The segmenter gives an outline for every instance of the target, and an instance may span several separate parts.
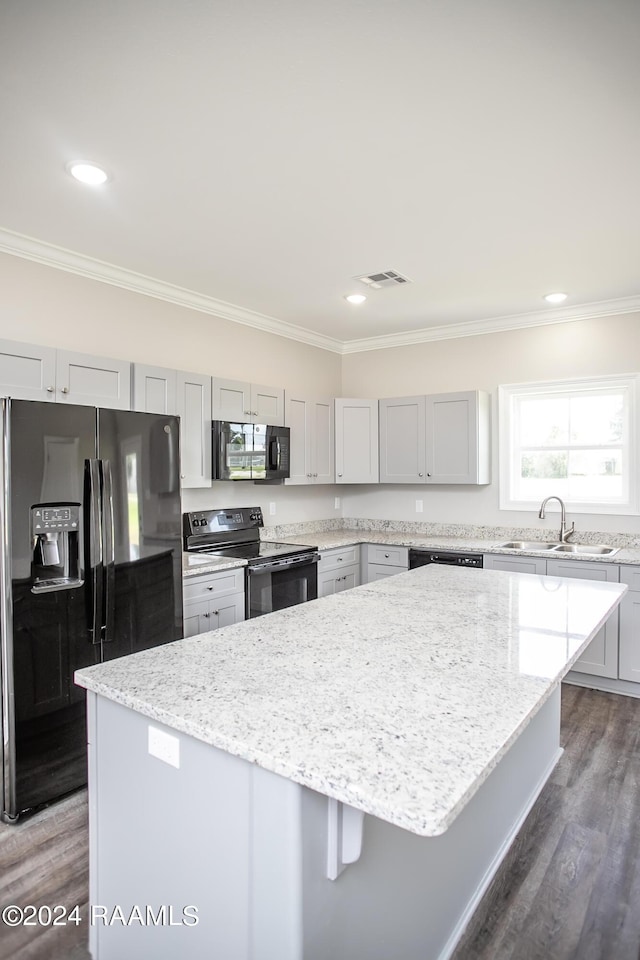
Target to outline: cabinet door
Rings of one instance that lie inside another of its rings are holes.
[[[619,678],[640,683],[640,589],[640,567],[620,565],[620,582],[626,583],[629,587],[629,592],[623,597],[619,609]]]
[[[252,384],[250,393],[252,417],[256,422],[277,426],[285,425],[284,390],[280,388]]]
[[[239,422],[255,422],[255,417],[252,416],[251,395],[251,385],[247,382],[217,378],[213,378],[212,385],[212,419]]]
[[[311,403],[308,399],[292,395],[287,391],[285,405],[285,425],[290,428],[290,477],[285,480],[285,484],[295,485],[300,484],[308,484],[312,482],[311,453],[311,416],[312,408]]]
[[[368,563],[366,569],[367,582],[369,583],[398,574],[403,572],[402,568],[382,564]]]
[[[547,571],[547,563],[545,559],[533,557],[516,557],[492,554],[483,556],[483,564],[485,568],[510,572],[526,573],[540,575],[544,575]]]
[[[135,363],[133,367],[132,409],[143,412],[156,413],[166,415],[173,415],[177,413],[176,395],[177,391],[177,375],[175,370]]]
[[[206,600],[192,601],[184,604],[183,613],[184,638],[192,637],[212,629],[210,625],[210,602]]]
[[[379,401],[380,433],[380,483],[425,483],[425,451],[426,447],[425,416],[426,401],[424,396],[383,399]]]
[[[377,483],[379,474],[378,459],[378,401],[363,399],[341,399],[335,399],[335,436],[336,448],[335,455],[336,483]]]
[[[349,567],[340,576],[336,578],[336,584],[335,593],[342,592],[346,590],[354,588],[360,584],[360,574],[359,567]]]
[[[618,610],[616,609],[573,666],[573,670],[592,675],[611,678],[618,678]],[[550,559],[547,562],[547,575],[557,577],[612,582],[618,582],[619,571],[616,565],[580,561],[576,562]]]
[[[181,439],[181,480],[183,488],[210,487],[212,482],[211,477],[211,378],[205,375],[193,374],[178,371],[176,380],[177,384],[177,412],[180,417]]]
[[[311,405],[312,427],[310,437],[312,474],[314,482],[326,484],[335,483],[334,451],[334,405],[332,399],[315,399]]]
[[[322,573],[318,572],[318,596],[319,598],[331,595],[338,592],[338,584],[339,578],[335,572]]]
[[[489,483],[488,468],[488,395],[473,391],[426,396],[426,483],[463,484]],[[482,412],[482,430],[479,422]]]
[[[55,383],[56,372],[55,365],[56,350],[51,348],[0,340],[0,395],[17,399],[37,400],[53,402],[56,398]]]
[[[226,626],[232,625],[245,619],[245,613],[244,594],[232,596],[223,600],[212,603],[212,617],[209,629],[215,629]]]
[[[130,362],[59,350],[56,355],[56,398],[58,402],[99,406],[114,409],[129,410],[131,406],[131,366]]]

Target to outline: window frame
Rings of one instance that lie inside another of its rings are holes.
[[[516,449],[513,416],[515,398],[537,395],[542,397],[564,393],[571,394],[606,389],[624,389],[628,391],[628,430],[626,443],[622,442],[628,464],[628,485],[626,501],[617,503],[576,501],[563,495],[563,499],[568,510],[575,513],[618,515],[638,515],[640,511],[640,484],[638,474],[638,415],[637,406],[640,393],[640,375],[635,374],[591,377],[502,385],[498,387],[499,459],[499,509],[525,511],[539,507],[539,501],[518,500],[513,497],[513,485]],[[548,496],[556,494],[553,488],[553,480],[549,480]]]

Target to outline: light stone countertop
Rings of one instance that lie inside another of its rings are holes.
[[[321,550],[325,550],[366,543],[373,543],[430,549],[436,549],[483,554],[491,553],[515,556],[533,556],[564,560],[581,561],[593,561],[601,563],[640,564],[640,548],[623,547],[613,555],[605,556],[551,552],[547,550],[517,550],[501,547],[502,543],[517,539],[532,539],[528,537],[511,537],[506,535],[499,540],[491,540],[468,537],[437,535],[421,535],[398,531],[389,532],[357,529],[343,529],[303,533],[299,535],[288,535],[281,538],[288,543],[316,546]],[[537,539],[544,540],[544,532],[537,535]],[[569,542],[582,542],[578,536]]]
[[[335,595],[78,671],[75,679],[82,686],[168,726],[419,835],[434,836],[445,831],[550,694],[626,591],[624,585],[432,565]]]
[[[192,553],[183,552],[182,557],[182,568],[183,578],[199,575],[215,573],[234,568],[246,566],[246,560],[225,558],[219,558]]]

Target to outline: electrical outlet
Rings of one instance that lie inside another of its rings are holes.
[[[422,513],[423,511],[423,500],[418,498],[415,502],[416,506],[416,512],[418,513]]]
[[[176,768],[180,768],[180,739],[150,725],[148,726],[148,751],[150,755]]]
[[[334,500],[334,509],[338,509],[340,508],[341,502],[340,497],[335,497]]]
[[[276,513],[276,503],[274,502],[269,502],[269,515],[273,517]]]

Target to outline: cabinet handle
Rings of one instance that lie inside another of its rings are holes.
[[[313,476],[313,477],[317,477],[318,475],[318,473],[314,473]]]
[[[209,591],[213,591],[214,590],[214,586],[212,585],[208,586],[205,588]]]
[[[215,610],[213,611],[214,615],[218,616],[219,614],[219,610]]]
[[[52,393],[54,392],[54,387],[52,386],[48,386],[47,388],[47,392]]]
[[[338,473],[338,477],[342,477],[343,475],[342,473]]]
[[[342,562],[343,558],[341,557],[337,557],[337,560],[338,562]]]
[[[63,387],[62,386],[61,391],[64,394],[68,394],[69,392],[69,388],[67,387]]]
[[[246,415],[251,415],[252,411],[248,410],[244,410],[243,413]]]
[[[387,553],[384,554],[385,558],[389,558],[390,555]]]
[[[427,475],[427,477],[431,477],[431,473],[428,472]]]
[[[418,475],[419,477],[423,477],[423,473],[421,471]]]
[[[211,613],[207,612],[202,615],[206,618],[209,618]]]
[[[180,478],[182,479],[185,479],[186,474],[180,474]]]

